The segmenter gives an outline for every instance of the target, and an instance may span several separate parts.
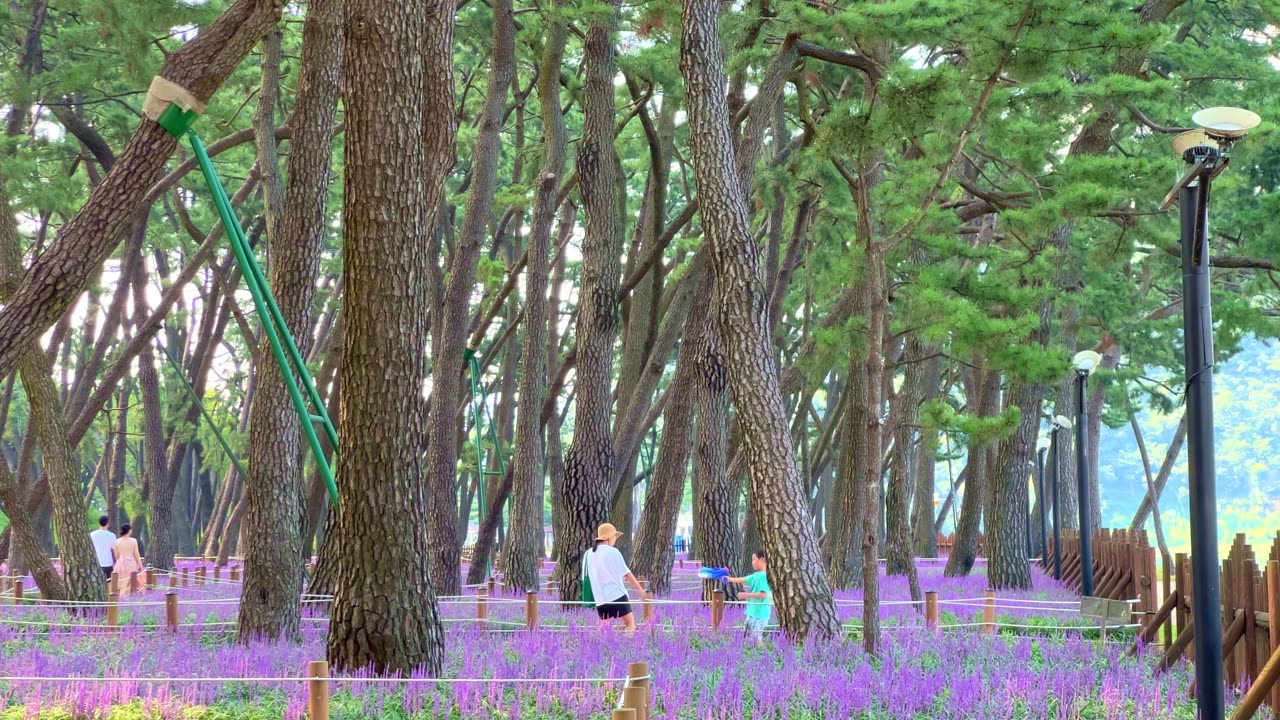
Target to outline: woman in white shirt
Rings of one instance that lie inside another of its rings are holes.
[[[643,597],[643,587],[627,567],[623,556],[614,546],[621,535],[611,523],[605,523],[599,526],[593,548],[585,553],[584,564],[602,629],[607,628],[613,620],[621,618],[628,633],[634,633],[636,626],[625,583],[629,583]]]

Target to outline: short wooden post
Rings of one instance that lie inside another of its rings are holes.
[[[230,567],[229,574],[231,582],[235,583],[240,581],[240,570],[239,566],[234,565]]]
[[[647,720],[647,715],[645,705],[645,701],[647,693],[647,688],[638,687],[633,684],[623,689],[622,707],[633,710],[634,711],[636,720]]]
[[[635,710],[630,708],[617,708],[612,711],[611,720],[637,720],[637,718]]]
[[[181,586],[185,588],[190,586],[190,577],[189,568],[185,567],[181,569]]]
[[[725,598],[725,594],[723,590],[718,589],[713,591],[711,608],[712,615],[711,624],[713,630],[719,630],[723,617]]]
[[[684,569],[685,563],[684,559],[680,559],[678,562],[679,563],[679,567],[682,571]]]
[[[327,661],[311,661],[308,665],[308,700],[309,720],[329,720],[329,669]]]
[[[647,624],[652,623],[654,618],[653,593],[646,591],[644,594],[642,602],[642,621]]]
[[[174,572],[170,571],[168,574],[168,588],[171,590],[176,589],[178,585],[178,575]]]
[[[533,630],[537,628],[538,622],[538,593],[535,591],[527,591],[525,607],[526,613],[526,629]]]
[[[496,586],[496,580],[493,576],[489,576],[487,580],[487,587],[488,593],[492,598],[495,594]]]
[[[136,571],[130,572],[129,585],[129,593],[135,593],[141,591],[141,584],[138,577],[139,573]]]
[[[176,592],[171,590],[165,595],[165,606],[166,624],[170,632],[176,633],[178,625],[178,596]]]
[[[205,584],[207,577],[207,570],[205,566],[201,565],[201,566],[197,568],[196,577],[196,585],[201,586]]]
[[[117,593],[113,593],[108,596],[107,619],[107,624],[112,632],[116,632],[118,628],[119,618],[119,605],[118,607],[119,596]]]
[[[1266,575],[1267,597],[1267,603],[1269,618],[1269,633],[1270,647],[1273,659],[1280,650],[1280,561],[1273,560],[1268,562]],[[1271,706],[1274,713],[1280,713],[1280,685],[1276,685],[1271,692]]]
[[[221,566],[215,565],[213,569],[213,578],[215,582],[219,582],[221,579]]]
[[[637,662],[628,664],[628,676],[631,686],[643,689],[644,693],[643,704],[644,716],[646,720],[651,713],[652,705],[652,686],[649,667],[647,662]]]
[[[152,569],[146,572],[146,578],[145,585],[148,590],[154,590],[157,586],[157,575],[154,569]]]
[[[476,617],[478,621],[484,622],[488,622],[488,594],[486,588],[480,588],[477,594],[476,607]]]
[[[927,628],[937,630],[939,625],[939,614],[938,597],[936,591],[926,591],[925,596],[925,619]]]
[[[984,633],[990,635],[995,634],[996,629],[995,620],[995,591],[987,590],[984,595],[983,622],[983,627]]]
[[[108,594],[117,594],[119,591],[120,572],[113,571],[109,582]]]
[[[23,600],[25,582],[22,578],[18,578],[13,581],[13,596],[15,605],[21,604]]]

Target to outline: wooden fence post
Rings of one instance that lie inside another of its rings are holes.
[[[202,586],[205,584],[207,577],[207,571],[206,566],[202,565],[197,568],[196,577],[196,586]]]
[[[487,600],[488,596],[486,588],[480,588],[477,593],[476,606],[476,617],[478,621],[484,622],[488,622],[488,605]]]
[[[178,594],[174,591],[170,590],[165,597],[165,606],[166,624],[171,633],[177,633],[179,612],[178,611]]]
[[[995,634],[996,629],[995,620],[995,591],[987,590],[984,595],[983,622],[983,629],[984,633],[990,635]]]
[[[1269,618],[1269,637],[1273,661],[1277,652],[1280,652],[1280,561],[1274,560],[1268,562],[1266,575],[1267,603]],[[1270,702],[1273,712],[1280,714],[1280,684],[1272,690]]]
[[[117,594],[119,591],[120,572],[113,571],[109,582],[108,594]]]
[[[108,596],[107,619],[107,624],[110,628],[110,632],[114,632],[118,631],[119,615],[119,594],[113,593]]]
[[[651,714],[652,704],[652,686],[650,672],[648,663],[644,662],[639,662],[635,663],[630,663],[628,667],[628,677],[632,686],[644,689],[643,703],[644,715],[646,719]]]
[[[231,582],[236,583],[240,581],[240,570],[239,566],[234,565],[230,567],[229,573]]]
[[[157,586],[157,579],[155,570],[153,568],[146,571],[145,575],[146,575],[145,585],[147,590],[154,590]]]
[[[525,607],[526,613],[526,629],[531,630],[536,630],[538,623],[538,593],[535,591],[527,591]]]
[[[927,628],[937,630],[939,625],[939,615],[938,596],[936,591],[926,591],[925,596],[925,619]]]
[[[652,623],[654,618],[653,595],[651,592],[645,591],[642,603],[642,621],[646,624]]]
[[[612,711],[611,720],[636,720],[636,713],[634,709],[626,708],[617,708]]]
[[[494,596],[496,588],[496,580],[493,576],[489,576],[487,580],[487,587],[488,593],[491,597]]]
[[[308,698],[309,720],[329,720],[329,670],[327,661],[311,661],[308,665]]]
[[[168,588],[171,590],[177,588],[178,582],[178,577],[175,572],[170,571],[168,574]]]
[[[215,564],[213,570],[213,578],[215,582],[219,582],[221,579],[221,566]]]
[[[713,630],[719,630],[723,617],[725,598],[725,594],[723,590],[718,589],[713,591],[711,607],[711,625]]]
[[[190,586],[190,577],[189,568],[185,567],[181,569],[181,586],[185,588]]]
[[[22,578],[14,579],[13,586],[13,596],[15,605],[20,605],[23,600],[25,582]]]
[[[130,593],[134,593],[139,592],[142,588],[138,575],[140,574],[136,571],[130,572],[129,585],[129,589]]]

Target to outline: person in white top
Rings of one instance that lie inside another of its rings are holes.
[[[594,546],[584,554],[584,564],[594,598],[601,628],[606,629],[614,619],[622,619],[627,633],[634,633],[636,626],[625,583],[629,583],[643,597],[643,587],[628,568],[622,555],[614,546],[622,534],[609,522],[599,526]]]
[[[114,570],[115,560],[112,548],[117,539],[115,534],[108,530],[109,518],[102,515],[99,519],[99,529],[90,533],[91,540],[100,566],[103,570],[105,577],[109,580]]]

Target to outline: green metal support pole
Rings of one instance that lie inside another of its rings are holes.
[[[213,197],[214,203],[228,236],[239,267],[249,289],[258,315],[266,332],[273,356],[280,370],[295,410],[298,416],[332,503],[337,506],[338,494],[331,467],[324,454],[294,372],[301,378],[314,409],[336,453],[338,446],[337,436],[309,373],[249,246],[243,228],[234,214],[224,188],[217,176],[204,144],[195,132],[188,130],[187,135],[201,171]],[[172,106],[167,113],[176,109]]]

